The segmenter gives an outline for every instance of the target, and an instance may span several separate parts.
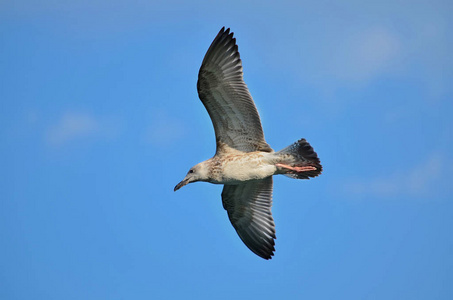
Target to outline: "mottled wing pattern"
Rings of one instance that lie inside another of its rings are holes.
[[[265,140],[259,115],[252,98],[243,79],[242,64],[235,39],[229,29],[222,28],[212,43],[207,52],[202,63],[199,73],[197,87],[200,98],[208,112],[213,124],[216,136],[217,144],[224,143],[235,149],[246,152],[261,151],[266,151],[271,152],[272,150]],[[221,151],[222,147],[217,147],[217,151]]]
[[[269,259],[273,256],[275,249],[275,226],[271,211],[272,201],[272,197],[273,181],[272,176],[261,180],[253,180],[237,185],[225,185],[222,194],[223,207],[227,210],[229,218],[233,226],[242,240],[249,249],[262,258]]]

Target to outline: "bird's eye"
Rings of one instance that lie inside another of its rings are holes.
[[[191,169],[190,168],[189,173],[194,173],[194,171],[195,170]]]

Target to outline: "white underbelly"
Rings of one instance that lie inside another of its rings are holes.
[[[276,167],[272,164],[270,164],[264,160],[261,156],[257,158],[249,159],[242,159],[232,160],[224,164],[223,169],[222,179],[222,183],[238,183],[243,181],[261,179],[268,177],[272,175],[276,172]]]

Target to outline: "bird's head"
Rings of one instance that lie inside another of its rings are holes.
[[[198,181],[206,181],[208,178],[208,168],[205,161],[192,167],[188,172],[184,179],[179,183],[175,186],[174,191],[176,191],[182,187],[190,183]]]

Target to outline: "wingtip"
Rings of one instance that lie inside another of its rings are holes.
[[[229,34],[233,35],[234,33],[229,31],[231,31],[231,30],[228,26],[227,29],[224,25],[220,30],[218,34],[219,35],[231,35]]]
[[[274,254],[274,250],[275,251],[274,249],[271,253],[264,255],[257,254],[258,256],[266,260],[271,260],[273,258]]]
[[[246,245],[253,253],[262,258],[266,260],[270,260],[274,256],[275,250],[275,237],[271,240],[270,245],[270,247],[260,248],[260,249],[249,247],[250,246],[246,244]]]

